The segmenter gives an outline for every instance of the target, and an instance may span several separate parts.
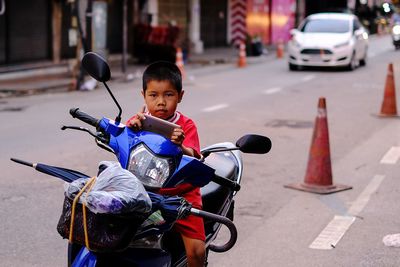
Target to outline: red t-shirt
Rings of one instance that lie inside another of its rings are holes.
[[[192,148],[196,157],[200,159],[200,146],[197,128],[194,122],[189,118],[185,116],[180,112],[176,112],[172,119],[170,121],[180,126],[184,132],[185,136],[183,143],[184,147]],[[201,209],[202,207],[202,201],[201,197],[200,188],[191,185],[186,183],[178,185],[175,189],[160,189],[160,194],[175,195],[179,195],[184,197],[187,201],[191,203],[193,207]]]

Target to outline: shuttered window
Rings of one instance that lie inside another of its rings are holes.
[[[49,59],[51,55],[50,50],[50,38],[49,40],[51,26],[50,13],[50,0],[17,0],[6,0],[6,14],[1,19],[6,22],[0,24],[0,51],[0,62],[4,64],[27,62]]]

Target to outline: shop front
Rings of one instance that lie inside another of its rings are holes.
[[[18,64],[22,62],[34,62],[47,60],[51,59],[51,4],[49,0],[20,0],[16,1],[10,0],[4,1],[4,12],[0,17],[0,65],[9,65]]]

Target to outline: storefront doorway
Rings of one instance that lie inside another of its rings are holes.
[[[227,1],[201,0],[201,39],[203,42],[205,48],[227,46]]]

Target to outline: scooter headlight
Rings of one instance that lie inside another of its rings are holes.
[[[131,153],[129,159],[128,170],[134,174],[143,184],[146,187],[152,188],[156,189],[161,188],[164,183],[170,176],[175,168],[174,160],[170,158],[164,157],[160,157],[155,155],[145,146],[141,144],[134,149]]]
[[[392,29],[393,34],[398,35],[400,34],[400,25],[395,25]]]

